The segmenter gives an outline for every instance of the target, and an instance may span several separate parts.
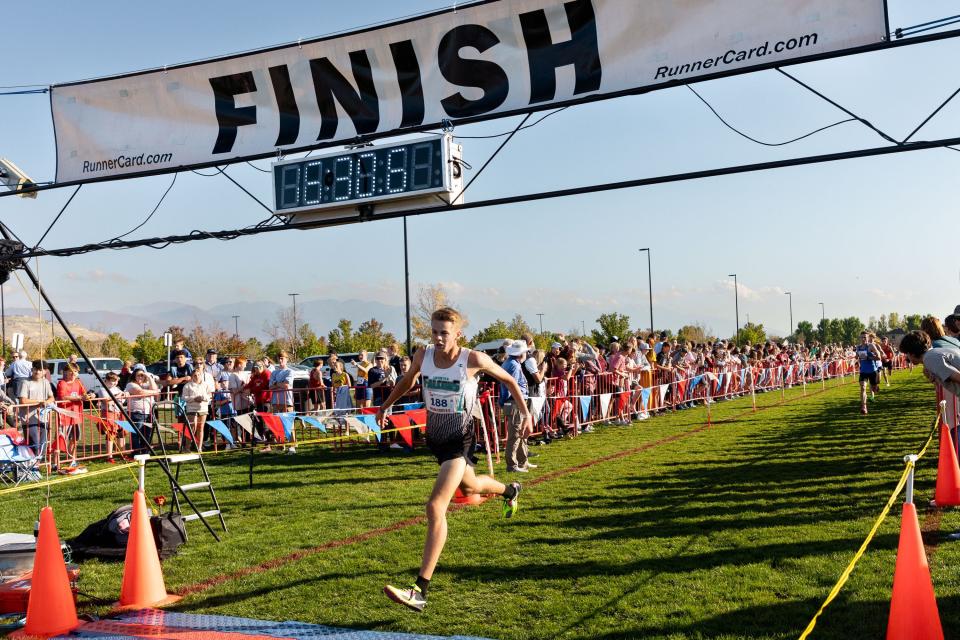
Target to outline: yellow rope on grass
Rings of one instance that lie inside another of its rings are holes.
[[[813,630],[819,617],[827,607],[835,598],[846,583],[857,563],[866,551],[883,521],[887,516],[895,501],[904,487],[911,471],[915,466],[915,460],[909,459],[901,476],[894,490],[864,541],[847,566],[821,606],[799,637],[799,640],[805,640]],[[941,402],[931,430],[925,443],[916,457],[921,458],[927,451],[931,443],[944,411],[944,403]]]

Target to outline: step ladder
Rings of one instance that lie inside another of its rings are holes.
[[[171,482],[171,490],[172,498],[170,511],[181,514],[185,523],[197,520],[202,522],[219,543],[220,538],[208,522],[209,518],[217,517],[224,532],[228,530],[202,455],[194,452],[170,455],[163,461],[174,467]],[[195,482],[185,483],[180,481],[182,465],[198,463],[203,479]],[[186,494],[198,490],[206,490],[214,508],[207,510],[200,510]],[[193,513],[182,513],[181,496],[192,507]]]
[[[200,520],[215,539],[219,542],[220,538],[207,519],[217,516],[224,533],[227,528],[202,455],[195,452],[186,452],[170,455],[163,433],[173,432],[173,423],[178,422],[188,428],[189,422],[182,406],[176,400],[162,400],[155,403],[153,410],[153,421],[154,427],[152,439],[163,456],[156,461],[171,471],[168,475],[170,481],[172,497],[170,511],[183,515],[184,522]],[[203,480],[189,483],[180,483],[181,466],[198,462]],[[186,493],[206,488],[214,509],[201,510]],[[181,501],[186,502],[192,513],[183,514]]]

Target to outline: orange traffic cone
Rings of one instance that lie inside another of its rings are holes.
[[[486,497],[480,494],[475,493],[467,497],[458,486],[455,492],[453,502],[457,504],[476,505],[482,504],[486,499]]]
[[[178,601],[180,597],[168,595],[165,588],[158,552],[152,532],[144,495],[142,491],[136,490],[133,497],[133,509],[125,558],[125,564],[120,599],[118,604],[120,609],[130,609],[162,606]]]
[[[960,467],[949,428],[941,422],[940,433],[938,471],[936,484],[935,497],[936,506],[941,507],[960,505]]]
[[[66,567],[51,507],[47,506],[41,510],[40,521],[25,628],[10,635],[19,638],[45,638],[69,632],[79,626],[74,598],[70,585]]]
[[[915,505],[911,503],[903,503],[901,530],[897,555],[887,633],[887,640],[909,639],[914,640],[940,640],[944,638],[926,556],[922,541]]]

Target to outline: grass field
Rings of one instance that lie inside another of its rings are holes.
[[[536,448],[538,469],[519,478],[525,485],[517,518],[502,521],[497,500],[449,514],[450,536],[432,585],[428,610],[418,615],[388,601],[380,592],[385,582],[408,583],[416,575],[423,539],[422,506],[437,468],[429,452],[378,456],[366,448],[342,452],[305,447],[294,457],[258,453],[255,488],[247,489],[246,456],[216,458],[209,466],[231,530],[219,545],[196,523],[190,524],[191,542],[164,565],[168,590],[189,594],[174,609],[371,629],[504,638],[797,638],[863,540],[903,470],[902,455],[918,451],[932,421],[935,403],[931,387],[918,372],[896,374],[892,389],[882,389],[868,416],[860,416],[855,384],[788,390],[783,405],[779,391],[756,396],[761,410],[753,414],[748,397],[715,405],[709,429],[701,407],[625,427],[604,427],[574,440]],[[885,632],[899,528],[899,501],[841,594],[821,618],[811,638],[878,638]],[[128,499],[136,484],[126,471],[52,488],[51,500],[62,536],[68,538]],[[946,636],[960,637],[960,546],[938,540],[938,533],[960,529],[957,512],[932,513],[920,506],[921,525],[927,530],[933,578]],[[7,531],[30,531],[43,497],[37,490],[0,499],[0,520]],[[122,565],[88,562],[82,568],[81,591],[111,601],[118,596]],[[937,451],[935,445],[918,467],[917,504],[925,506],[933,491]],[[148,495],[170,492],[155,469],[148,476]],[[107,609],[90,598],[80,600],[83,610],[102,613]]]

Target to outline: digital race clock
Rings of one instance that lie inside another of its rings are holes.
[[[453,202],[458,205],[463,200],[457,197],[463,188],[461,157],[462,146],[454,143],[448,134],[386,146],[367,146],[328,154],[278,162],[273,165],[274,209],[277,214],[291,214],[299,217],[314,213],[327,217],[359,215],[361,205],[372,205],[371,215],[375,217],[377,212],[426,206],[444,206]]]

